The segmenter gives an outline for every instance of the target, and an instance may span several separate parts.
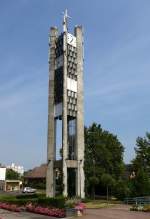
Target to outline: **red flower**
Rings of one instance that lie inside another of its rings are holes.
[[[4,209],[9,211],[20,212],[20,208],[16,205],[14,204],[0,203],[0,208]]]
[[[51,209],[38,206],[27,205],[26,208],[26,210],[31,212],[44,215],[57,217],[62,218],[60,217],[65,217],[65,211],[62,209],[57,209],[55,208]]]

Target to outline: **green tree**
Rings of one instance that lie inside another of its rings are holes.
[[[93,199],[95,199],[95,188],[97,184],[98,186],[99,182],[99,178],[93,175],[94,176],[89,177],[89,184],[93,186],[91,186],[91,191]]]
[[[108,203],[109,193],[109,187],[110,189],[114,187],[115,183],[115,181],[113,177],[109,174],[104,173],[101,177],[101,181],[104,187],[106,187],[107,191],[107,201]]]
[[[130,196],[130,188],[128,182],[128,180],[126,179],[119,179],[119,180],[115,182],[114,191],[114,193],[115,197],[121,200],[123,200],[125,198]]]
[[[135,180],[135,184],[133,185],[135,185],[136,193],[137,196],[143,196],[150,195],[150,178],[148,173],[142,168],[138,170]]]
[[[135,177],[132,179],[130,179],[130,183],[131,193],[132,196],[141,196],[150,195],[150,133],[147,132],[145,137],[138,137],[136,141],[135,153],[136,153],[135,159],[132,162],[132,167],[135,173]]]
[[[9,180],[16,180],[20,179],[20,174],[15,171],[11,169],[7,169],[6,172],[6,179]]]
[[[123,173],[124,168],[123,157],[124,148],[123,147],[116,136],[101,128],[101,125],[94,123],[90,126],[85,128],[85,166],[86,188],[86,192],[91,194],[89,195],[95,194],[95,188],[97,187],[101,188],[101,176],[104,174],[110,174],[114,180],[119,180]]]
[[[144,171],[149,172],[150,174],[150,133],[147,132],[145,137],[141,138],[143,137],[138,137],[136,141],[136,145],[135,150],[136,156],[134,160],[133,161],[133,166],[135,169],[136,170],[140,169],[142,167]]]

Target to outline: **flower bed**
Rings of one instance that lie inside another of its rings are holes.
[[[21,212],[22,209],[26,211],[34,213],[39,214],[50,216],[61,218],[65,217],[65,211],[64,209],[52,208],[37,206],[30,204],[29,204],[24,207],[18,207],[17,205],[13,204],[4,203],[0,203],[0,208],[3,209],[10,211],[17,212]]]
[[[31,212],[35,213],[49,216],[58,217],[60,218],[65,217],[65,213],[64,209],[51,208],[51,209],[43,207],[38,206],[34,206],[30,204],[26,206],[26,210],[29,212]]]
[[[20,207],[16,206],[18,205],[4,203],[0,203],[0,208],[3,209],[15,212],[20,212]]]
[[[150,205],[146,205],[146,207],[145,205],[143,211],[146,212],[150,212]]]
[[[4,196],[0,197],[0,208],[7,210],[16,212],[25,211],[51,216],[62,218],[63,217],[66,215],[65,208],[65,198],[63,197],[48,198],[43,195],[35,194],[33,195],[28,195],[10,196]]]
[[[134,205],[129,209],[132,211],[137,211],[150,212],[150,205],[143,205],[145,206],[141,205]]]

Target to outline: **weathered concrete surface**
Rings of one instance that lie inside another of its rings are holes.
[[[66,160],[68,156],[68,142],[67,144],[68,139],[67,121],[67,32],[65,32],[64,35],[63,43],[64,57],[64,64],[63,75],[64,73],[63,80],[63,110],[62,127],[62,139],[63,157],[63,184],[64,186],[63,191],[63,195],[66,196],[68,195],[68,191],[67,178],[67,167]]]
[[[150,213],[139,212],[131,211],[129,210],[129,206],[123,205],[118,205],[110,208],[96,209],[88,209],[86,210],[86,214],[82,217],[79,218],[85,219],[150,219]],[[80,217],[76,217],[78,218]],[[74,219],[76,219],[75,217]]]
[[[83,198],[85,197],[84,186],[85,177],[84,176],[84,121],[83,98],[83,34],[82,27],[76,26],[74,31],[75,31],[76,40],[77,58],[74,50],[74,56],[73,60],[76,56],[75,67],[77,65],[76,73],[77,77],[77,81],[73,79],[75,84],[77,83],[76,98],[77,96],[77,104],[75,98],[74,98],[77,109],[77,113],[76,117],[71,117],[76,119],[76,150],[76,158],[70,158],[69,153],[68,129],[69,129],[68,123],[70,115],[68,113],[67,91],[70,89],[67,86],[67,82],[69,70],[68,71],[69,58],[68,40],[68,35],[67,31],[63,33],[63,80],[63,90],[62,113],[62,156],[63,188],[63,195],[68,197],[68,168],[76,168],[76,195]],[[56,42],[58,34],[58,28],[52,27],[50,32],[49,69],[49,97],[48,104],[48,134],[47,157],[47,166],[46,189],[46,194],[49,198],[55,196],[55,173],[54,173],[56,145],[56,123],[57,117],[55,117],[54,108],[55,99],[54,96],[58,94],[55,93],[55,87],[57,80],[55,82],[56,52],[57,44]],[[72,159],[74,160],[68,160],[68,158]]]
[[[78,72],[77,79],[77,91],[78,89],[77,98],[77,141],[77,158],[78,162],[77,175],[77,193],[76,195],[82,198],[86,197],[85,196],[84,186],[85,182],[84,171],[84,114],[83,101],[84,97],[83,92],[83,34],[82,27],[78,26],[75,29],[75,34],[77,41],[77,74]]]
[[[57,28],[52,27],[50,33],[50,54],[51,54],[49,58],[50,63],[49,68],[49,88],[48,105],[49,103],[48,112],[48,134],[47,157],[47,168],[46,187],[46,195],[49,197],[53,197],[55,194],[54,175],[54,170],[53,172],[54,167],[55,153],[55,128],[54,109],[54,81],[55,63],[55,43],[58,32]]]

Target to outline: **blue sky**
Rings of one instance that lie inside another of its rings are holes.
[[[150,131],[150,103],[149,99],[150,89],[150,30],[149,25],[150,15],[149,11],[150,7],[150,0],[127,0],[123,1],[117,0],[95,0],[91,1],[83,0],[43,0],[1,0],[0,3],[0,152],[0,162],[6,164],[13,162],[23,165],[27,169],[46,161],[47,127],[48,71],[48,32],[50,26],[58,26],[61,30],[62,26],[62,12],[67,7],[71,17],[69,25],[70,31],[73,31],[73,26],[77,24],[82,24],[84,28],[85,44],[85,63],[84,74],[85,96],[85,124],[88,125],[95,121],[101,124],[104,128],[117,135],[119,139],[125,147],[125,163],[129,162],[134,156],[134,147],[137,136],[144,136],[146,131]]]

